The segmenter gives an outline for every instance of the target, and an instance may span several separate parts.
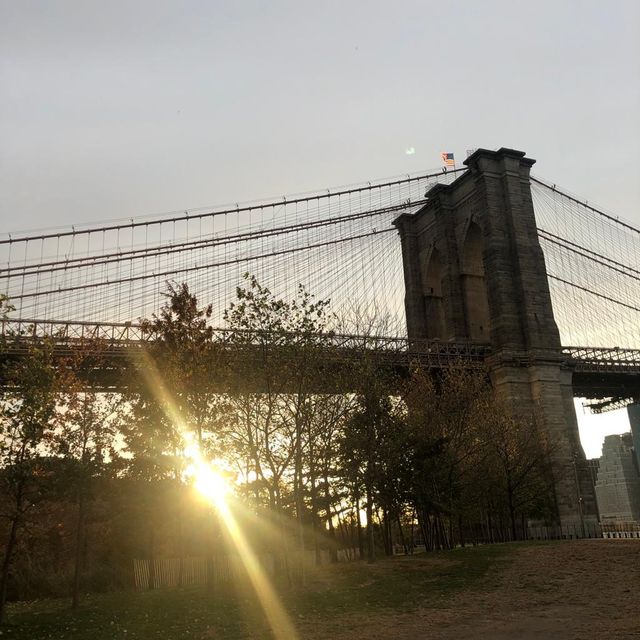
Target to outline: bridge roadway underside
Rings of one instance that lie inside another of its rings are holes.
[[[266,390],[268,380],[279,379],[278,391],[282,393],[293,392],[298,388],[296,371],[306,371],[306,391],[314,393],[345,393],[357,391],[363,368],[376,370],[401,384],[413,369],[428,370],[435,373],[453,369],[486,371],[485,358],[491,353],[488,346],[468,343],[454,344],[445,342],[411,343],[395,340],[383,342],[378,338],[364,338],[359,342],[350,338],[318,349],[298,348],[289,345],[284,349],[255,344],[227,345],[217,349],[212,357],[211,369],[205,387],[215,393],[240,392],[262,393]],[[591,399],[640,399],[640,350],[590,349],[573,347],[563,349],[565,369],[571,372],[573,396]],[[92,364],[92,358],[87,358],[83,376],[89,386],[100,390],[117,392],[128,388],[142,367],[149,366],[147,356],[152,354],[158,368],[162,370],[162,357],[152,342],[127,341],[120,343],[111,343]],[[21,339],[6,343],[0,351],[0,372],[4,371],[4,364],[22,358],[27,351],[29,340]],[[55,344],[54,353],[61,366],[68,362],[78,347],[79,342],[66,340]],[[6,380],[0,376],[0,385],[6,385]],[[275,371],[282,371],[282,376],[274,376]],[[311,367],[316,367],[312,376]]]
[[[612,371],[606,373],[574,370],[572,376],[573,397],[597,400],[607,398],[620,398],[631,399],[640,397],[640,374],[627,371],[619,372]]]

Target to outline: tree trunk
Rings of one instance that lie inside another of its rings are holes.
[[[359,559],[364,559],[364,544],[362,526],[360,512],[360,502],[359,495],[356,499],[356,515],[357,535],[359,555]]]
[[[309,479],[310,483],[311,501],[311,520],[315,553],[315,562],[317,566],[321,566],[322,558],[321,536],[318,500],[315,472],[310,469],[310,475]]]
[[[410,526],[409,550],[409,553],[412,554],[414,553],[414,535],[415,521],[418,516],[414,507],[412,514]]]
[[[184,561],[185,553],[184,530],[184,519],[183,497],[181,491],[178,496],[178,518],[179,516],[178,533],[179,538],[178,542],[180,559],[179,562],[178,586],[182,587],[184,580]]]
[[[74,575],[72,593],[72,609],[78,609],[80,601],[80,588],[83,547],[86,511],[86,502],[83,488],[78,492],[77,515],[76,542],[75,550],[74,567]]]
[[[349,531],[340,514],[337,514],[338,522],[338,529],[340,532],[342,546],[345,553],[345,558],[351,560],[351,549],[355,550],[355,543],[353,535],[353,527],[349,525]],[[337,560],[337,548],[336,550],[336,562]]]
[[[0,624],[4,623],[6,612],[6,600],[8,579],[12,556],[14,550],[17,537],[17,531],[22,508],[23,498],[24,482],[20,481],[17,487],[15,505],[16,509],[11,522],[11,526],[5,550],[5,554],[2,566],[2,572],[0,578]]]
[[[436,522],[437,524],[438,535],[440,542],[439,547],[441,550],[446,549],[451,549],[451,545],[447,535],[447,528],[444,523],[441,514],[438,514]]]
[[[491,543],[495,542],[495,539],[493,533],[493,520],[491,517],[491,506],[490,504],[487,510],[487,527],[489,530],[489,538],[488,542],[492,542]]]
[[[433,551],[433,546],[432,539],[430,534],[430,530],[429,517],[427,512],[423,508],[419,508],[417,512],[418,523],[422,537],[425,547],[425,551]]]
[[[331,500],[328,475],[325,471],[324,478],[325,493],[326,515],[328,521],[329,535],[331,543],[330,552],[330,558],[332,563],[337,562],[337,553],[336,534],[331,511]]]
[[[9,571],[12,556],[17,536],[18,519],[18,513],[16,513],[12,520],[11,527],[5,550],[5,554],[2,567],[2,574],[0,578],[0,624],[4,623],[5,618],[6,598]]]
[[[214,512],[210,510],[209,517],[209,525],[208,545],[209,551],[207,561],[207,586],[210,592],[214,592],[216,589],[216,562],[221,562],[221,559],[216,552],[216,544],[217,524]]]
[[[366,508],[367,526],[366,534],[367,536],[367,562],[371,563],[375,562],[374,530],[373,521],[373,498],[372,493],[373,493],[371,485],[368,483],[366,487],[366,494],[367,504]]]
[[[298,445],[296,445],[296,456],[294,484],[296,495],[295,499],[297,516],[298,543],[299,547],[299,561],[298,566],[300,584],[305,585],[305,569],[304,565],[305,559],[305,546],[304,523],[303,515],[304,511],[304,504],[302,492],[302,477],[301,458],[297,458],[300,454]]]
[[[396,519],[398,527],[400,542],[403,548],[404,555],[409,555],[409,550],[405,538],[403,530],[399,510],[396,513]]]
[[[384,523],[383,528],[384,534],[385,554],[389,556],[393,556],[393,540],[392,525],[390,515],[388,509],[383,509],[383,521]]]
[[[508,503],[510,520],[510,524],[512,540],[517,540],[517,526],[515,512],[513,490],[510,482],[508,482],[507,490],[508,492]]]
[[[149,563],[149,581],[148,588],[151,590],[155,589],[156,585],[155,566],[155,558],[154,554],[155,540],[155,534],[154,530],[153,523],[150,523],[149,530],[149,545],[148,549]]]
[[[382,539],[383,547],[385,555],[389,555],[388,525],[387,517],[387,513],[385,509],[382,510],[382,517],[380,514],[380,510],[376,508],[376,514],[379,524],[380,535]]]

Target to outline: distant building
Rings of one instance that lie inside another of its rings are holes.
[[[599,468],[600,458],[594,458],[592,459],[587,459],[587,466],[589,470],[589,473],[592,484],[594,488],[597,480],[597,475]]]
[[[627,412],[630,423],[636,462],[638,468],[640,471],[640,401],[627,406]]]
[[[599,461],[595,489],[601,523],[617,524],[640,522],[640,477],[631,432],[620,435],[610,435],[605,437],[603,448],[603,453]]]

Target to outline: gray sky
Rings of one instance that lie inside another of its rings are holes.
[[[150,214],[333,186],[440,166],[439,152],[452,150],[461,161],[467,148],[508,146],[521,149],[538,160],[537,173],[618,215],[640,224],[640,183],[637,166],[640,146],[640,3],[636,0],[439,1],[210,2],[54,1],[0,0],[0,232]]]
[[[317,2],[163,2],[24,1],[0,0],[0,163],[0,207],[4,231],[161,212],[337,185],[440,166],[439,151],[454,151],[461,160],[467,148],[509,146],[522,149],[538,160],[537,173],[629,219],[640,221],[640,181],[636,178],[640,133],[640,2],[563,1]],[[413,145],[416,155],[404,154]]]

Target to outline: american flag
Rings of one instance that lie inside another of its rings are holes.
[[[454,153],[442,152],[441,154],[441,158],[445,166],[455,166]]]

